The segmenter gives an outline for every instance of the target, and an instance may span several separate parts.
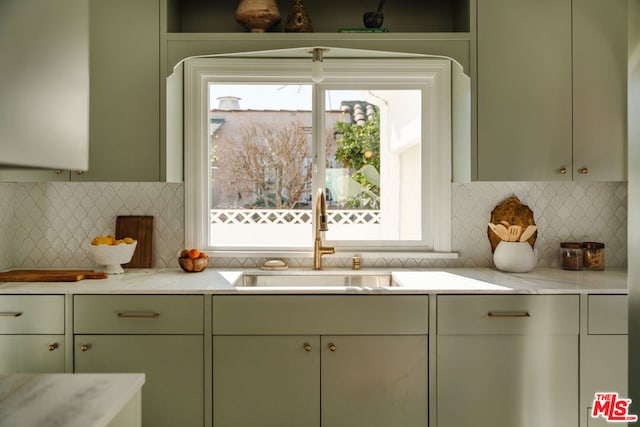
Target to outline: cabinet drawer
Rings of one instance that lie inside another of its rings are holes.
[[[628,299],[626,295],[589,295],[588,300],[588,334],[628,334]]]
[[[0,334],[64,334],[64,295],[2,295],[0,298]]]
[[[438,333],[444,335],[464,335],[487,334],[505,335],[518,334],[579,334],[579,296],[572,295],[451,295],[438,297],[437,306]]]
[[[204,296],[198,295],[188,296],[158,295],[75,295],[74,300],[74,333],[109,334],[202,334],[204,318],[203,307]]]
[[[222,335],[263,334],[428,334],[428,295],[399,296],[395,295],[366,296],[322,295],[299,296],[289,295],[241,295],[213,296],[213,333]]]

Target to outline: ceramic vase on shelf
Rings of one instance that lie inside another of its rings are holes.
[[[295,0],[293,4],[289,10],[287,19],[285,23],[285,32],[312,32],[314,31],[311,19],[304,5],[301,0]]]
[[[252,32],[264,32],[280,22],[281,18],[277,4],[275,0],[240,0],[235,16],[236,21],[246,27]]]
[[[496,247],[493,256],[494,265],[499,271],[518,273],[524,273],[532,270],[536,263],[536,255],[532,247],[527,241],[522,242],[518,241],[516,242],[500,241]]]

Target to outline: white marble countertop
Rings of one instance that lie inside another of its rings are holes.
[[[308,269],[290,269],[285,271],[267,272],[256,269],[208,269],[200,273],[187,273],[177,269],[136,269],[101,280],[83,280],[79,282],[29,282],[25,283],[11,282],[0,283],[0,294],[228,294],[255,293],[278,294],[287,293],[318,294],[335,293],[339,294],[388,293],[430,294],[441,293],[522,293],[526,294],[591,293],[627,294],[627,278],[626,269],[619,268],[602,271],[570,271],[553,268],[536,268],[528,273],[506,273],[490,268],[408,269],[365,269],[358,271],[346,269],[326,269],[319,274],[391,274],[394,285],[389,287],[340,287],[250,287],[234,286],[244,274],[282,274],[305,275],[319,273]]]
[[[99,427],[106,426],[140,390],[145,381],[145,374],[10,374],[0,376],[0,426],[41,427]]]

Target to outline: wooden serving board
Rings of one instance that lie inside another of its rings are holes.
[[[106,279],[109,274],[102,272],[97,272],[93,270],[26,270],[12,270],[0,273],[0,282],[68,282],[79,281],[85,279]]]
[[[508,198],[494,208],[491,213],[490,222],[494,224],[498,224],[502,221],[506,221],[511,225],[517,225],[521,226],[523,230],[530,225],[535,225],[534,215],[532,210],[526,205],[522,204],[517,197],[513,196]],[[490,240],[492,254],[498,244],[501,240],[494,232],[487,228],[487,234]],[[533,249],[538,235],[537,229],[532,236],[527,240]]]
[[[121,239],[125,237],[131,237],[137,241],[137,245],[131,261],[127,264],[123,264],[123,268],[151,268],[153,259],[153,226],[154,216],[118,216],[116,219],[116,239]]]

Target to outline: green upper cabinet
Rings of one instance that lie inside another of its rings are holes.
[[[81,174],[71,173],[71,179],[81,181],[156,181],[160,179],[159,93],[159,0],[90,0],[90,143],[88,172]]]
[[[562,167],[570,171],[572,162],[571,81],[571,0],[477,0],[477,93],[478,181],[501,180],[527,181],[546,180],[571,180],[571,173],[560,174]]]
[[[157,181],[162,179],[160,163],[160,79],[159,75],[160,41],[160,11],[159,0],[87,0],[89,5],[89,41],[89,123],[88,127],[89,159],[88,171],[82,172],[62,167],[58,170],[0,170],[0,181]],[[21,24],[27,28],[26,22]]]
[[[87,169],[88,158],[89,96],[89,55],[88,51],[89,9],[87,0],[62,0],[54,2],[43,0],[1,0],[0,8],[0,180],[5,176],[6,167],[63,168]]]
[[[574,147],[573,180],[626,181],[626,152],[627,138],[626,134],[627,52],[627,0],[573,0],[573,141]]]
[[[626,7],[625,0],[477,0],[477,179],[483,181],[499,180],[520,181],[562,181],[566,180],[621,181],[626,179]]]

